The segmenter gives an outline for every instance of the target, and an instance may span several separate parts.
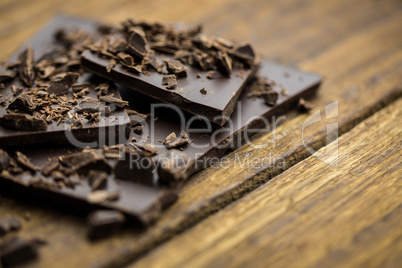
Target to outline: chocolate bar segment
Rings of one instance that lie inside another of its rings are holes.
[[[129,129],[129,119],[124,109],[127,104],[121,100],[120,94],[115,85],[91,74],[83,72],[80,63],[80,53],[90,43],[94,42],[99,34],[96,30],[96,23],[64,17],[59,17],[41,31],[24,46],[5,64],[0,67],[0,78],[2,82],[0,89],[0,147],[11,146],[34,143],[54,143],[95,142],[95,146],[100,146],[109,142],[119,135],[127,137]],[[92,110],[81,108],[88,103],[92,103]]]
[[[250,44],[244,45],[237,45],[227,40],[208,36],[202,33],[200,28],[181,29],[167,25],[157,23],[152,24],[128,20],[123,22],[121,28],[116,28],[112,34],[106,35],[102,41],[90,46],[82,55],[82,65],[91,72],[134,90],[164,102],[172,104],[189,113],[205,117],[209,121],[222,125],[227,121],[234,109],[237,101],[246,84],[253,76],[257,68],[258,60],[254,53]],[[216,75],[210,75],[213,70]]]

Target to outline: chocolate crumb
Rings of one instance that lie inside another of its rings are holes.
[[[300,98],[298,104],[298,109],[299,111],[304,113],[308,112],[313,109],[313,105],[309,102],[305,100],[302,98]]]
[[[203,87],[200,91],[200,93],[205,95],[206,93],[207,95],[207,91],[205,87]]]

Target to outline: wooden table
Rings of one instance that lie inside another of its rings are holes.
[[[52,0],[39,1],[23,0],[2,0],[0,4],[0,59],[5,60],[21,44],[55,14],[62,12],[114,23],[131,16],[148,20],[177,21],[205,24],[206,32],[238,40],[250,40],[265,58],[323,74],[325,79],[318,94],[312,101],[316,108],[309,114],[288,113],[286,122],[273,132],[255,138],[255,144],[269,144],[268,148],[256,149],[246,145],[227,156],[233,166],[229,169],[209,168],[195,175],[182,191],[178,202],[164,213],[159,221],[144,233],[129,228],[116,237],[95,243],[85,240],[86,229],[84,217],[60,211],[37,201],[23,199],[16,194],[2,193],[0,215],[11,215],[23,217],[26,212],[31,213],[31,220],[23,222],[22,236],[39,236],[48,239],[49,245],[40,249],[41,259],[27,266],[34,267],[80,267],[130,265],[134,267],[271,267],[358,267],[401,267],[402,263],[402,90],[402,2],[397,0],[324,1],[285,0],[281,1],[253,0],[248,1],[236,0],[173,1],[152,0],[144,1],[116,0],[112,1]],[[261,158],[268,155],[272,161],[262,166],[235,167],[235,157]],[[321,111],[322,120],[306,128],[302,139],[303,123],[316,111]],[[327,131],[327,126],[337,126],[338,137]],[[337,103],[336,109],[324,109],[330,103]]]

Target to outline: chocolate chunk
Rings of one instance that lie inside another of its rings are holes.
[[[117,98],[113,97],[113,94],[109,95],[100,97],[100,100],[108,103],[116,105],[118,107],[122,108],[126,106],[128,106],[128,102]]]
[[[252,63],[253,63],[256,57],[254,50],[251,45],[252,44],[247,43],[242,45],[241,45],[234,48],[234,52],[233,54],[238,58],[245,61],[246,62],[251,64]]]
[[[313,109],[313,105],[309,102],[302,98],[300,98],[297,106],[298,106],[299,111],[300,111],[304,113],[308,112]]]
[[[88,181],[90,185],[92,190],[97,190],[106,188],[107,184],[107,179],[108,175],[106,172],[94,170],[90,170],[88,174]]]
[[[183,78],[187,76],[187,67],[183,65],[180,61],[174,60],[166,60],[165,63],[166,63],[166,67],[169,73],[171,74],[175,74],[177,78]]]
[[[121,52],[117,54],[117,56],[120,60],[120,62],[124,65],[129,67],[134,66],[135,63],[133,57],[130,55],[126,53]]]
[[[17,130],[30,131],[44,131],[46,130],[48,126],[45,120],[42,119],[37,117],[28,115],[27,114],[23,114],[9,113],[11,114],[6,114],[2,117],[0,117],[0,125],[6,128]]]
[[[117,211],[107,210],[98,210],[93,212],[89,215],[87,220],[88,224],[88,235],[91,240],[100,239],[104,238],[109,237],[115,234],[121,229],[125,222],[125,216],[121,213]]]
[[[217,68],[220,73],[225,76],[230,77],[230,76],[232,72],[232,61],[230,57],[224,52],[220,51],[218,52],[217,63]]]
[[[76,82],[79,76],[79,74],[75,73],[64,73],[57,75],[57,77],[52,80],[48,88],[47,87],[47,92],[50,94],[60,95],[65,94],[67,93],[69,88]]]
[[[143,34],[137,31],[133,31],[129,37],[128,42],[128,47],[129,51],[133,54],[133,56],[143,59],[141,58],[145,57],[147,51],[146,47],[147,43],[146,39]]]
[[[127,143],[126,145],[137,150],[137,151],[141,151],[144,155],[148,156],[152,156],[156,154],[159,150],[153,145],[151,144],[147,144],[131,143]]]
[[[48,162],[41,168],[41,173],[46,176],[48,176],[50,175],[52,171],[56,170],[60,165],[58,158],[52,157],[54,158],[50,158]]]
[[[14,112],[29,113],[33,112],[36,107],[33,100],[31,96],[27,95],[26,93],[22,93],[22,94],[9,104],[7,108],[8,110],[12,110]]]
[[[34,171],[38,170],[38,168],[32,164],[32,163],[27,156],[22,153],[18,151],[16,153],[16,159],[19,165],[20,164],[24,169]]]
[[[24,239],[25,238],[16,237],[3,242],[0,246],[0,251],[1,263],[5,266],[14,266],[22,264],[35,259],[39,256],[35,245],[32,241]]]
[[[35,76],[34,65],[34,57],[33,48],[29,46],[29,47],[19,55],[18,60],[21,62],[18,69],[19,71],[19,76],[26,86],[31,87],[34,85]]]
[[[190,143],[190,140],[186,132],[183,129],[180,134],[178,138],[174,132],[173,132],[167,136],[164,142],[165,145],[169,148],[173,148],[181,146]]]
[[[160,179],[160,184],[174,184],[178,182],[186,179],[191,171],[189,169],[188,171],[190,159],[187,154],[175,149],[173,149],[168,152],[164,154],[160,155],[157,161],[158,171]]]
[[[176,75],[174,74],[169,74],[171,75],[167,75],[163,76],[162,81],[162,86],[163,84],[166,88],[167,89],[174,89],[176,87],[177,83]]]

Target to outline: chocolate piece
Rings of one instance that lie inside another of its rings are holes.
[[[243,60],[248,63],[255,61],[256,55],[252,47],[249,43],[246,43],[235,48],[234,51],[234,55],[238,58]]]
[[[8,69],[6,66],[0,65],[0,83],[3,82],[5,82],[12,79],[16,77],[16,73],[12,70]]]
[[[105,54],[99,46],[91,47],[82,54],[82,65],[90,71],[120,84],[167,103],[173,104],[189,113],[202,116],[213,122],[222,126],[228,119],[234,108],[235,104],[247,81],[254,76],[258,62],[249,43],[235,48],[231,42],[206,35],[198,31],[194,32],[178,27],[161,24],[144,24],[128,20],[123,23],[124,27],[111,35],[106,35],[102,42],[111,54]],[[214,77],[210,73],[208,80],[200,79],[196,80],[192,79],[203,75],[199,73],[201,69],[205,73],[212,70],[218,71],[224,75]],[[129,44],[128,49],[116,50],[110,40],[120,39]],[[117,59],[118,63],[111,71],[107,72],[110,58]],[[239,71],[244,70],[244,75],[230,77],[232,71]],[[168,74],[175,74],[177,81],[177,85],[172,76],[165,76]],[[208,91],[208,96],[205,96],[205,91],[199,92],[203,87]],[[127,54],[131,55],[135,61],[130,58],[126,62]],[[164,64],[159,66],[158,62],[163,60]]]
[[[147,42],[144,36],[144,34],[137,31],[133,31],[135,32],[132,32],[128,40],[128,47],[131,53],[135,56],[142,59],[146,54],[146,48]]]
[[[15,99],[8,105],[7,109],[12,110],[15,112],[30,113],[32,113],[36,107],[31,96],[30,96],[25,93],[23,93]]]
[[[105,96],[103,96],[99,97],[101,98],[99,99],[108,103],[116,105],[118,107],[122,108],[126,106],[128,106],[128,102],[117,98],[113,97],[113,94]]]
[[[309,102],[305,100],[303,99],[305,98],[300,98],[298,103],[298,107],[299,111],[300,111],[304,113],[308,112],[313,109],[313,105]]]
[[[108,175],[106,172],[94,170],[90,170],[88,174],[88,181],[90,185],[92,190],[97,190],[106,188],[107,184],[107,179]]]
[[[61,163],[74,170],[82,174],[88,174],[92,170],[103,171],[109,173],[111,172],[112,168],[106,160],[101,152],[96,150],[88,152],[81,152],[60,157],[59,159]]]
[[[79,74],[75,73],[63,73],[58,75],[51,81],[49,87],[45,90],[50,94],[61,95],[67,93],[69,88],[76,82],[79,76]]]
[[[98,210],[91,213],[88,217],[88,235],[91,240],[106,238],[115,234],[120,230],[125,222],[125,218],[123,214],[117,211],[107,210]]]
[[[20,166],[21,166],[25,169],[33,171],[36,171],[38,168],[34,166],[30,160],[29,160],[27,156],[22,153],[18,151],[16,153],[16,159]]]
[[[187,76],[187,67],[183,65],[180,61],[174,60],[166,60],[165,63],[166,63],[166,67],[169,73],[173,74],[178,78],[183,78]]]
[[[170,74],[172,75],[167,75],[163,76],[162,81],[162,86],[163,84],[166,88],[167,89],[173,89],[177,86],[177,82],[176,75],[174,74]]]
[[[33,48],[29,46],[19,55],[18,60],[20,61],[19,70],[19,76],[26,86],[32,87],[34,84],[35,77],[34,64],[34,55]]]
[[[123,109],[112,109],[107,105],[104,112],[100,110],[93,114],[80,113],[78,105],[84,96],[100,101],[98,96],[114,94],[115,98],[120,99],[119,91],[108,83],[106,87],[104,79],[83,72],[79,64],[80,54],[88,44],[96,40],[94,23],[74,19],[58,18],[52,22],[28,42],[32,47],[23,46],[9,61],[14,62],[19,58],[19,63],[14,65],[11,69],[18,67],[18,76],[6,84],[0,95],[0,147],[37,143],[61,143],[68,144],[72,142],[81,143],[88,143],[91,147],[108,143],[115,143],[118,139],[123,140],[128,136],[130,130],[128,116]],[[74,84],[78,74],[78,79]]]
[[[35,259],[38,257],[38,254],[35,243],[29,240],[24,239],[19,237],[15,237],[8,240],[4,242],[0,245],[0,253],[1,263],[5,266],[16,266]]]
[[[186,132],[183,130],[182,132],[181,130],[179,137],[176,136],[175,132],[173,132],[167,136],[164,142],[162,143],[164,144],[169,148],[174,148],[190,143],[190,140]]]
[[[217,68],[220,73],[225,76],[230,76],[232,71],[232,61],[227,54],[227,53],[220,51],[218,52],[217,63]]]
[[[32,116],[25,114],[9,113],[11,114],[6,114],[1,117],[0,118],[0,126],[1,126],[8,129],[14,130],[33,131],[31,130],[38,131],[44,131],[46,130],[48,126],[45,120]]]

